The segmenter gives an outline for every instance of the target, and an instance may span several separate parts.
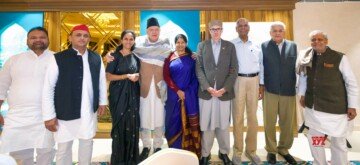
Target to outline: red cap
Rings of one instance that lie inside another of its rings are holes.
[[[87,32],[90,33],[89,30],[89,29],[86,25],[82,24],[76,26],[74,26],[71,31],[72,32],[78,30],[82,30]]]

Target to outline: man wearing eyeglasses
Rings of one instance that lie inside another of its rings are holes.
[[[331,164],[348,164],[347,154],[346,137],[352,130],[353,124],[352,120],[357,116],[356,109],[358,109],[358,98],[359,92],[356,80],[347,57],[342,53],[333,50],[327,46],[328,42],[328,37],[323,31],[315,30],[310,33],[311,48],[309,48],[300,54],[300,59],[297,66],[297,72],[300,76],[299,81],[299,95],[301,95],[300,103],[305,109],[304,113],[305,125],[309,127],[308,138],[311,152],[314,159],[314,164],[322,165],[327,164],[325,153],[324,143],[327,138],[331,139],[331,143],[330,147],[331,153]]]
[[[218,20],[209,21],[209,31],[212,39],[199,43],[197,51],[198,56],[197,58],[196,71],[200,86],[198,94],[199,95],[200,113],[200,126],[202,133],[201,141],[202,147],[202,152],[201,165],[209,165],[210,153],[215,136],[216,136],[219,146],[219,157],[225,165],[233,164],[228,157],[230,149],[230,135],[229,130],[231,110],[231,100],[235,97],[234,90],[234,84],[237,78],[238,64],[235,47],[232,43],[221,39],[222,29],[222,22]]]
[[[260,93],[264,93],[263,104],[263,113],[265,137],[266,144],[265,148],[268,152],[267,157],[268,164],[276,164],[276,155],[277,153],[283,157],[290,164],[297,164],[296,160],[290,155],[288,150],[292,147],[294,137],[293,133],[296,108],[295,91],[296,80],[295,67],[297,56],[297,47],[295,43],[284,39],[285,33],[285,25],[281,22],[276,22],[271,25],[270,34],[272,39],[263,43],[261,46],[263,54],[264,78],[264,84],[261,84],[260,89]],[[277,120],[279,121],[280,133],[280,137],[279,142],[277,142],[276,135],[276,124]]]

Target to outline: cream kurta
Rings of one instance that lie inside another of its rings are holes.
[[[140,117],[140,124],[141,128],[153,130],[157,127],[164,127],[164,122],[165,116],[164,105],[161,99],[157,96],[156,91],[155,84],[156,86],[154,75],[150,83],[150,87],[149,92],[146,98],[140,97],[140,111],[139,109]],[[171,50],[169,41],[166,39],[160,39],[156,42],[150,42],[146,36],[136,38],[136,48],[134,51],[135,55],[140,58],[142,62],[160,66],[162,67],[164,63],[164,59],[168,56]],[[140,75],[140,80],[141,78],[142,75]],[[140,81],[141,84],[141,79]]]
[[[54,133],[55,141],[59,143],[62,143],[74,140],[75,139],[90,139],[94,137],[97,129],[97,113],[94,113],[92,101],[93,99],[93,94],[92,83],[89,65],[88,58],[88,50],[82,55],[83,65],[83,80],[82,85],[81,108],[81,117],[78,119],[66,121],[62,120],[58,120],[58,130]],[[44,121],[52,119],[56,117],[54,103],[54,92],[59,72],[55,57],[52,57],[45,78],[43,96],[43,111]],[[101,63],[100,75],[99,88],[99,105],[107,105],[107,98],[106,83],[105,72],[103,64]]]
[[[42,117],[41,104],[43,85],[45,75],[49,62],[53,56],[53,52],[46,49],[42,55],[38,56],[31,50],[12,57],[6,62],[0,73],[0,100],[7,99],[9,106],[9,110],[5,118],[5,123],[1,137],[2,139],[0,150],[2,152],[9,152],[33,148],[51,148],[54,144],[52,133],[45,128]]]
[[[305,107],[304,113],[305,125],[322,133],[335,137],[346,137],[352,131],[353,125],[353,121],[348,121],[347,114],[334,114],[317,111],[312,108],[312,109]],[[348,108],[354,108],[359,109],[358,98],[358,92],[359,92],[356,80],[346,56],[344,55],[339,65],[339,69],[342,74],[346,89],[347,93]],[[304,96],[306,91],[307,85],[307,76],[301,73],[299,80],[299,95]]]

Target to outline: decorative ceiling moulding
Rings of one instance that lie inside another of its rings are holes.
[[[153,9],[160,10],[245,10],[293,10],[295,7],[295,3],[299,0],[55,0],[0,0],[0,11],[96,11],[139,10],[149,10]]]

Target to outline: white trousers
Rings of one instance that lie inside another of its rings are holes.
[[[322,141],[322,137],[326,136],[322,133],[310,128],[307,136],[309,143],[311,152],[314,159],[313,165],[327,165],[326,157],[325,152],[325,147],[321,145]],[[346,138],[344,137],[329,137],[331,141],[330,147],[331,153],[331,164],[334,165],[347,165],[348,163],[347,153]]]
[[[13,152],[10,152],[10,154],[16,161],[18,165],[34,165],[34,149],[26,149],[24,150],[17,151]],[[55,154],[55,149],[53,148],[36,148],[36,155],[37,153],[36,160],[36,165],[47,165],[52,164]]]
[[[153,147],[154,149],[159,148],[163,145],[163,141],[164,127],[155,127],[153,134],[154,138],[153,143]],[[143,145],[144,149],[146,147],[150,149],[151,147],[151,131],[150,129],[146,129],[142,128],[140,132],[141,138]]]
[[[78,157],[79,165],[90,165],[91,163],[92,154],[93,144],[93,139],[79,139]],[[56,155],[56,164],[59,165],[72,165],[72,149],[73,141],[69,141],[69,142],[62,143],[58,143],[58,149]]]
[[[215,130],[202,131],[201,141],[202,149],[202,157],[207,157],[210,155],[214,140],[215,137],[215,135],[218,142],[219,148],[220,153],[225,154],[229,154],[230,150],[230,134],[228,129],[222,130],[224,129],[216,128],[215,129]]]

